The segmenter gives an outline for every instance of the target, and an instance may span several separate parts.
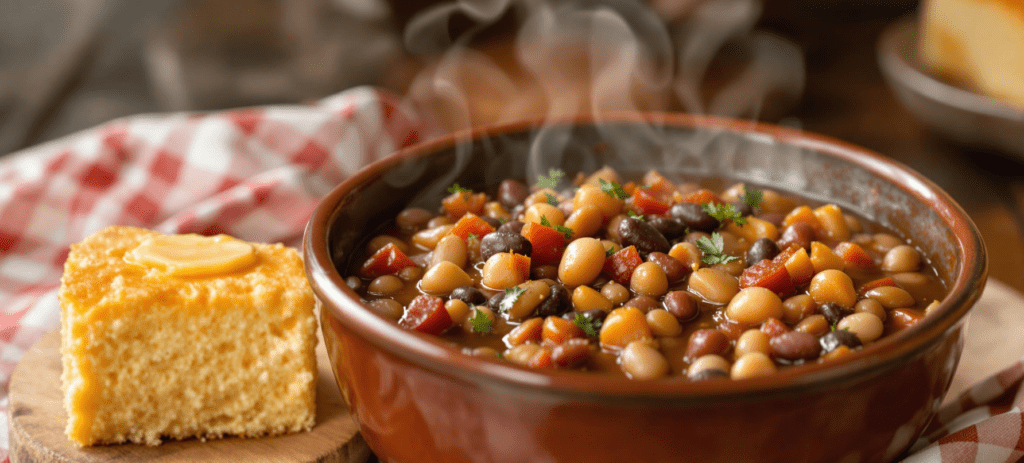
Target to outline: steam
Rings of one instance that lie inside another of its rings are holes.
[[[600,123],[604,115],[625,111],[675,111],[755,119],[764,112],[766,101],[796,101],[804,87],[804,65],[801,51],[785,39],[753,28],[762,11],[760,0],[715,0],[647,3],[628,0],[568,0],[557,2],[534,0],[464,0],[438,5],[423,12],[411,21],[403,33],[407,49],[433,65],[423,70],[414,80],[406,97],[446,132],[522,120],[553,121],[584,114],[592,115]],[[542,122],[533,140],[527,174],[532,179],[559,164],[564,149],[572,142],[566,131]],[[473,42],[485,27],[512,13],[519,21],[513,47],[478,45]],[[473,19],[477,25],[456,38],[449,35],[449,22],[457,13]],[[710,74],[716,60],[726,48],[733,51],[729,78]],[[665,144],[656,120],[635,144],[648,147]],[[452,178],[462,170],[457,165],[452,171]],[[469,153],[459,153],[462,165]],[[669,157],[666,162],[683,162]]]

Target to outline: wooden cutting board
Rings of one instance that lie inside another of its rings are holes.
[[[9,386],[9,439],[11,463],[59,462],[63,463],[120,462],[158,462],[162,463],[199,462],[364,463],[370,457],[370,450],[358,433],[357,425],[345,406],[332,374],[322,340],[317,349],[319,372],[316,425],[310,432],[254,439],[231,438],[201,442],[197,440],[173,441],[154,447],[130,444],[80,448],[71,443],[63,432],[67,419],[63,408],[60,387],[61,364],[59,331],[45,336],[27,352],[14,371]]]

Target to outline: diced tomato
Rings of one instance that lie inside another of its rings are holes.
[[[417,265],[393,243],[388,243],[372,255],[364,264],[360,270],[360,275],[364,278],[375,278],[379,276],[396,274],[403,269]]]
[[[891,286],[897,287],[897,285],[892,277],[884,277],[879,279],[873,280],[862,285],[858,290],[858,297],[863,298],[867,292],[878,287]]]
[[[471,234],[481,238],[490,233],[495,231],[494,227],[472,212],[468,212],[460,218],[449,233],[460,237],[465,242]]]
[[[870,255],[858,244],[844,241],[840,243],[834,248],[834,252],[844,260],[846,269],[861,270],[869,270],[875,268],[876,264]]]
[[[644,189],[658,197],[670,197],[676,190],[676,186],[655,170],[649,170],[643,177],[641,182],[645,187]]]
[[[516,275],[517,280],[525,281],[529,278],[531,266],[531,257],[521,254],[517,254],[513,252],[512,255],[511,268],[513,275]]]
[[[629,287],[632,274],[637,267],[643,263],[635,246],[628,246],[606,258],[604,265],[603,272],[617,282],[627,287]]]
[[[637,186],[634,181],[629,181],[622,185],[622,188],[627,194],[632,195],[637,191]]]
[[[788,272],[783,262],[778,262],[771,260],[765,259],[745,269],[742,274],[740,280],[740,287],[743,288],[754,286],[764,287],[780,295],[784,295],[791,292],[795,289]]]
[[[644,190],[638,189],[633,197],[633,202],[632,206],[633,210],[643,215],[663,215],[669,210],[670,205]]]
[[[781,320],[771,317],[761,324],[760,330],[771,338],[773,338],[789,331],[789,328]]]
[[[482,214],[487,198],[485,193],[479,193],[475,194],[467,192],[457,192],[445,197],[442,201],[443,207],[447,215],[453,218],[460,218],[468,212],[478,215]]]
[[[549,316],[545,318],[542,329],[542,341],[552,346],[561,344],[570,339],[577,338],[584,338],[587,336],[582,329],[572,321],[556,316]]]
[[[552,228],[533,222],[528,222],[522,229],[520,234],[530,241],[532,248],[532,252],[531,256],[534,262],[541,265],[557,265],[560,261],[566,246],[564,234]]]
[[[440,297],[425,295],[419,295],[411,302],[399,322],[400,326],[424,333],[436,335],[440,334],[453,325],[453,321],[444,306],[444,302]]]
[[[682,202],[698,204],[703,204],[707,203],[719,205],[725,203],[719,196],[707,189],[700,189],[682,197]]]

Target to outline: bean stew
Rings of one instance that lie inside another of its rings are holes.
[[[495,192],[477,192],[453,185],[437,213],[418,208],[405,209],[368,241],[347,283],[376,312],[405,328],[443,337],[467,354],[496,358],[535,368],[574,369],[620,375],[639,380],[681,376],[693,381],[764,376],[795,365],[832,361],[917,323],[934,308],[947,291],[934,270],[911,243],[832,204],[814,205],[774,191],[737,184],[715,192],[715,182],[675,182],[652,170],[634,181],[624,181],[618,172],[606,167],[588,175],[578,174],[571,180],[554,168],[532,186],[518,180],[504,180]]]

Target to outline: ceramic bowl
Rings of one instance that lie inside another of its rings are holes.
[[[984,247],[975,225],[949,196],[919,174],[884,157],[838,141],[785,128],[740,121],[661,114],[628,114],[544,124],[526,122],[457,134],[409,148],[363,169],[324,198],[307,227],[304,244],[305,266],[313,288],[322,305],[321,322],[335,377],[368,445],[385,462],[743,462],[877,462],[893,460],[911,444],[935,413],[951,380],[961,352],[964,316],[981,293],[987,271]],[[685,380],[636,381],[584,372],[531,370],[502,361],[467,356],[438,338],[408,331],[368,310],[343,281],[362,263],[349,260],[378,227],[407,206],[436,207],[452,182],[491,193],[504,178],[529,178],[554,166],[569,172],[594,170],[606,164],[628,175],[654,168],[668,174],[720,177],[802,195],[812,201],[830,201],[914,239],[950,290],[938,308],[918,324],[833,363],[785,369],[772,376],[738,381],[689,382]]]

